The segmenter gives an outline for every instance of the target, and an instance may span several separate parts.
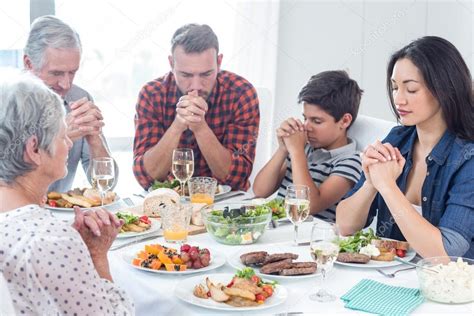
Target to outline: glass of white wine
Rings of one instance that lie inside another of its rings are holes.
[[[194,172],[194,157],[192,149],[183,148],[173,150],[172,161],[172,172],[175,178],[179,180],[181,187],[181,194],[184,198],[185,194],[185,184],[192,176]]]
[[[102,157],[98,158],[94,158],[92,162],[92,176],[93,186],[99,191],[101,198],[101,204],[103,207],[104,197],[106,192],[112,188],[115,180],[115,169],[114,160],[109,157]]]
[[[336,296],[327,292],[324,286],[327,274],[333,267],[334,263],[339,253],[338,238],[338,234],[336,226],[334,224],[326,223],[317,223],[312,226],[310,245],[310,249],[311,257],[316,261],[318,270],[321,270],[322,282],[320,290],[308,297],[312,300],[320,302],[328,302],[336,300]]]
[[[309,214],[310,209],[309,192],[309,187],[305,185],[289,185],[287,188],[287,192],[285,198],[284,204],[286,213],[288,218],[294,225],[294,244],[298,246],[298,225],[306,220]]]

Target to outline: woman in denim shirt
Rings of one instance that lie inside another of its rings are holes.
[[[474,158],[474,110],[470,72],[458,50],[450,42],[438,37],[428,36],[414,41],[391,56],[387,71],[387,85],[393,110],[402,126],[396,126],[382,142],[378,141],[366,148],[362,156],[364,174],[356,186],[337,207],[336,221],[343,235],[351,235],[371,222],[378,211],[377,235],[407,241],[421,257],[444,256],[448,255],[474,258]]]

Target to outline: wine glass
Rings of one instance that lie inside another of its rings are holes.
[[[332,269],[335,260],[336,260],[339,253],[339,247],[337,242],[338,238],[337,228],[334,224],[326,223],[317,223],[312,226],[310,245],[310,249],[311,257],[317,262],[317,268],[321,271],[322,277],[321,289],[308,297],[312,300],[320,302],[328,302],[336,300],[336,296],[327,292],[324,287],[327,273]]]
[[[115,169],[114,160],[109,157],[101,157],[99,158],[94,158],[92,164],[92,178],[94,186],[98,189],[101,197],[101,205],[104,206],[104,197],[106,192],[111,189],[114,183],[115,177]]]
[[[289,185],[287,188],[287,192],[285,198],[284,204],[286,213],[288,218],[294,225],[294,241],[295,245],[298,245],[298,225],[307,219],[309,212],[310,208],[309,193],[309,187],[305,185]]]
[[[192,176],[194,172],[194,157],[192,149],[184,148],[180,148],[182,149],[177,149],[173,150],[172,161],[172,172],[175,178],[179,180],[181,187],[181,194],[184,198],[185,194],[185,184]]]

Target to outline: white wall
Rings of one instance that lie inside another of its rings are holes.
[[[301,107],[296,104],[296,98],[299,91],[312,74],[331,69],[346,69],[365,91],[361,104],[360,113],[389,120],[394,120],[389,107],[385,86],[386,64],[391,53],[419,37],[426,35],[435,35],[443,37],[452,42],[461,52],[472,72],[473,68],[473,33],[472,26],[473,6],[471,1],[296,1],[282,0],[280,4],[280,19],[279,30],[276,89],[274,93],[275,107],[273,123],[276,127],[287,116],[301,116]],[[272,139],[273,145],[276,146],[276,140]]]

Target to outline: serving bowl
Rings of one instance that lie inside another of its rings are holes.
[[[202,220],[208,232],[217,242],[229,245],[242,245],[255,243],[264,233],[272,216],[271,209],[263,205],[257,205],[238,203],[217,203],[206,206],[201,210]]]
[[[472,302],[474,299],[474,260],[462,257],[448,256],[443,256],[439,257],[432,257],[423,259],[418,262],[419,266],[430,269],[416,268],[421,291],[424,297],[430,300],[442,303],[453,304],[458,304]]]

